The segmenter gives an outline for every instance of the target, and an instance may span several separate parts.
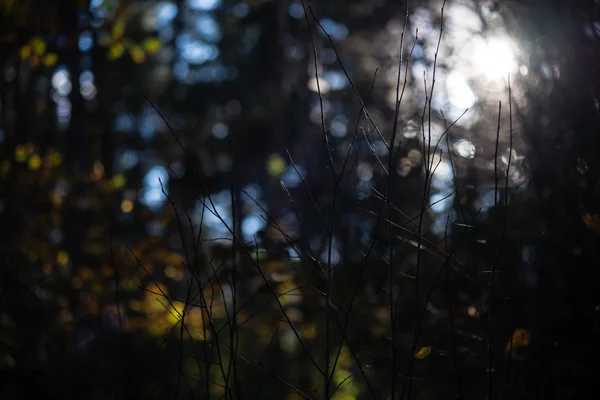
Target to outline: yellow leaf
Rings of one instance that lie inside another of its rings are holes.
[[[582,216],[582,220],[587,229],[588,229],[597,233],[600,233],[600,216],[597,214],[593,214],[587,213]]]
[[[6,177],[9,172],[11,168],[11,164],[10,161],[6,160],[1,164],[0,171],[0,176],[5,177]]]
[[[177,276],[177,270],[172,266],[168,266],[164,268],[164,273],[166,277],[173,279]]]
[[[267,160],[267,171],[270,176],[277,177],[281,176],[285,170],[286,164],[285,160],[280,155],[276,154],[272,154]]]
[[[427,346],[422,346],[415,354],[415,358],[419,359],[423,359],[429,356],[431,352],[431,347]]]
[[[302,336],[306,339],[311,340],[316,338],[317,334],[317,332],[316,325],[312,323],[306,323],[301,326],[301,328]]]
[[[126,25],[124,20],[121,19],[116,21],[115,22],[112,28],[112,36],[114,39],[118,39],[122,37],[124,34]]]
[[[513,334],[511,339],[507,343],[505,349],[508,352],[510,352],[512,348],[513,354],[520,348],[529,346],[531,342],[531,332],[527,330],[523,329],[516,329]]]
[[[18,145],[15,150],[15,159],[18,163],[22,163],[26,161],[28,155],[28,151],[26,147],[22,145]]]
[[[146,52],[147,54],[152,55],[157,53],[162,47],[162,43],[160,39],[156,38],[148,38],[143,41],[142,46]]]
[[[114,40],[113,39],[109,34],[104,33],[100,35],[99,44],[104,47],[107,47],[112,44]]]
[[[58,58],[57,54],[53,53],[49,53],[45,55],[44,55],[42,63],[47,66],[53,66],[57,63],[58,59]]]
[[[133,61],[138,64],[143,63],[145,60],[145,56],[144,52],[140,46],[136,45],[135,45],[129,49],[130,54]]]
[[[125,50],[125,46],[120,42],[119,42],[112,44],[109,50],[108,57],[111,60],[115,60],[119,58],[124,54]]]
[[[122,174],[116,174],[118,175],[114,175],[111,180],[111,184],[114,189],[118,189],[122,187],[126,184],[126,179],[124,175]]]
[[[53,151],[46,157],[48,157],[48,161],[51,167],[55,167],[59,166],[62,162],[63,158],[62,154],[55,151]]]
[[[174,303],[172,307],[169,308],[168,317],[169,322],[173,324],[178,323],[181,319],[185,305],[182,303],[177,302],[179,303]]]
[[[135,276],[133,277],[127,277],[123,279],[121,283],[122,285],[123,290],[130,291],[136,290],[138,287],[140,283],[140,281],[139,277]]]
[[[118,174],[114,176],[113,176],[110,182],[113,188],[118,189],[123,187],[127,181],[127,180],[123,174]]]
[[[61,265],[66,265],[69,261],[69,256],[67,252],[65,251],[59,251],[57,255],[57,263]]]
[[[35,37],[31,39],[30,44],[30,45],[32,49],[35,54],[40,56],[44,54],[46,51],[47,44],[39,37]]]
[[[40,156],[37,154],[33,154],[29,159],[28,165],[31,170],[36,170],[40,168],[42,160]]]
[[[23,46],[20,50],[20,56],[23,61],[27,60],[31,55],[32,51],[31,46],[27,45],[25,46]]]

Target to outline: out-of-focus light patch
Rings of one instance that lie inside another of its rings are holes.
[[[341,257],[339,252],[337,248],[332,248],[331,253],[331,265],[333,269],[341,260]],[[329,254],[328,250],[325,250],[321,255],[321,261],[325,263],[329,262]]]
[[[318,93],[320,89],[320,94],[327,94],[329,91],[329,83],[322,77],[321,76],[317,82],[317,77],[313,77],[308,80],[308,88],[313,92]]]
[[[424,128],[425,129],[419,128],[417,136],[423,141],[423,133],[425,136],[425,140],[426,144],[431,146],[433,149],[440,139],[445,130],[442,126],[436,123],[435,122],[431,124],[431,129],[429,129],[429,124],[426,120]]]
[[[288,58],[292,60],[298,61],[303,59],[305,55],[305,51],[302,47],[295,45],[290,45],[285,47],[285,53],[287,57]]]
[[[175,63],[175,64],[173,68],[173,72],[176,78],[180,81],[186,81],[190,73],[190,67],[188,62],[184,60],[180,60]]]
[[[541,65],[541,69],[542,75],[546,78],[551,78],[552,76],[552,69],[551,65],[547,62],[544,61]]]
[[[178,13],[178,9],[177,5],[172,2],[161,2],[156,4],[153,11],[155,15],[156,21],[156,28],[160,29],[165,27],[171,23]]]
[[[508,165],[509,161],[509,157],[511,162],[511,167],[515,166],[515,164],[520,162],[521,161],[526,157],[522,155],[519,155],[515,149],[511,149],[510,153],[507,151],[502,154],[501,157],[502,162],[506,165]]]
[[[56,245],[62,243],[63,239],[63,235],[61,229],[57,228],[53,228],[55,229],[52,229],[49,236],[52,243]]]
[[[476,209],[481,209],[481,212],[487,212],[489,209],[494,207],[495,201],[494,203],[495,190],[491,189],[480,195],[476,200],[474,205]],[[499,199],[499,193],[498,195],[498,201]]]
[[[420,134],[420,127],[418,123],[413,120],[408,120],[410,121],[407,121],[402,131],[403,136],[408,139],[418,137],[416,136]]]
[[[221,4],[221,0],[187,0],[189,7],[195,10],[202,11],[212,11],[219,7]]]
[[[93,10],[98,8],[102,6],[104,2],[104,0],[90,0],[89,5],[90,10]]]
[[[12,66],[7,66],[4,72],[4,77],[7,82],[11,82],[12,81],[16,78],[17,72],[16,68],[15,68]]]
[[[243,18],[247,16],[250,12],[250,8],[248,4],[244,2],[241,2],[237,4],[232,8],[232,13],[235,17],[239,18]]]
[[[448,9],[447,20],[443,29],[448,31],[448,35],[451,36],[453,41],[464,42],[470,39],[475,34],[482,31],[483,27],[483,23],[481,18],[474,7],[469,7],[467,4],[454,4]]]
[[[266,228],[266,221],[258,215],[252,215],[245,218],[242,222],[241,228],[244,240],[248,241],[253,240],[254,236],[262,229]]]
[[[413,167],[417,167],[421,165],[422,159],[423,157],[421,151],[417,149],[411,149],[408,153],[406,159],[410,162]]]
[[[69,72],[64,68],[57,68],[53,74],[51,80],[52,86],[60,96],[66,96],[71,92],[72,86]]]
[[[357,174],[360,180],[364,182],[369,181],[373,178],[373,167],[370,163],[364,162],[360,162],[357,168]]]
[[[59,119],[62,118],[70,117],[72,108],[70,100],[67,98],[62,98],[58,101],[56,109],[57,115]]]
[[[216,166],[217,171],[222,172],[230,172],[232,168],[233,164],[233,161],[230,155],[223,153],[221,153],[217,155],[215,160]]]
[[[435,213],[439,213],[447,210],[451,208],[453,203],[454,195],[448,195],[451,193],[436,193],[431,196],[429,202],[431,210]]]
[[[422,45],[418,44],[416,44],[413,49],[412,52],[412,58],[416,60],[421,59],[424,55],[424,49]]]
[[[419,29],[419,37],[428,38],[433,32],[433,24],[431,18],[431,12],[424,7],[418,7],[411,13],[410,18],[412,25]]]
[[[175,35],[175,30],[173,26],[171,25],[166,25],[159,30],[158,35],[159,40],[163,43],[166,43],[172,40]],[[165,48],[162,49],[164,50],[160,53],[161,57],[165,53],[165,49],[172,49],[169,47]]]
[[[372,192],[372,190],[371,186],[366,184],[363,184],[356,188],[356,198],[359,200],[363,200],[369,198]]]
[[[225,123],[221,122],[218,122],[213,125],[212,129],[212,133],[215,138],[219,139],[223,139],[227,137],[229,132],[229,128],[228,127]]]
[[[193,72],[192,74],[195,80],[199,82],[221,82],[225,80],[229,77],[229,72],[227,68],[222,65],[218,64],[214,64],[212,65],[207,65]]]
[[[213,17],[209,15],[202,15],[197,18],[195,25],[198,32],[203,39],[210,42],[218,42],[222,37],[221,29],[219,25]]]
[[[320,21],[322,27],[333,39],[338,40],[343,40],[348,36],[349,32],[348,28],[344,24],[340,23],[336,23],[336,22],[329,18],[325,18]],[[322,36],[326,36],[322,29],[319,28],[319,32]]]
[[[55,188],[55,192],[60,196],[64,197],[68,195],[71,191],[71,185],[68,181],[64,180],[61,180],[56,183]]]
[[[293,247],[291,246],[284,249],[287,251],[290,258],[291,259],[300,259],[301,257],[300,253]]]
[[[69,261],[69,255],[66,251],[62,251],[62,250],[57,253],[57,263],[60,265],[66,265]]]
[[[90,71],[85,71],[81,73],[79,79],[80,85],[82,85],[87,82],[94,82],[94,76],[92,72]]]
[[[143,187],[140,194],[140,201],[145,205],[152,209],[155,209],[161,206],[166,200],[165,196],[162,192],[163,188],[166,193],[168,193],[168,185],[169,177],[166,169],[162,166],[154,166],[148,171],[143,179]],[[162,189],[160,181],[162,181]]]
[[[436,189],[442,191],[446,191],[452,187],[453,177],[453,173],[452,168],[448,160],[443,160],[439,161],[439,156],[435,155],[431,168],[432,174],[432,186]]]
[[[333,49],[332,49],[327,48],[322,50],[320,54],[321,60],[324,64],[330,64],[334,63],[337,59],[337,55]]]
[[[422,91],[423,85],[423,75],[426,70],[427,70],[427,66],[424,62],[420,60],[416,60],[412,65],[411,69],[412,75],[415,79],[418,79],[419,83],[419,87]]]
[[[475,145],[470,141],[466,139],[460,139],[454,144],[453,149],[459,156],[464,158],[473,159],[475,155]]]
[[[146,223],[146,231],[147,231],[149,235],[156,236],[164,236],[166,229],[165,225],[161,221],[155,220],[151,220]]]
[[[293,188],[297,187],[302,181],[302,177],[306,176],[306,171],[300,164],[295,164],[296,170],[292,165],[288,165],[284,173],[281,178],[282,181],[286,187]]]
[[[475,63],[479,73],[484,74],[490,81],[506,81],[508,74],[514,72],[518,67],[515,58],[514,44],[507,38],[497,37],[493,37],[485,41],[479,41],[476,46],[474,54],[476,58]]]
[[[122,169],[127,170],[128,170],[134,167],[138,164],[139,158],[135,151],[131,150],[125,150],[121,155],[119,158],[119,165]]]
[[[30,170],[37,170],[40,168],[42,159],[41,158],[39,154],[35,154],[31,155],[28,161],[28,165]]]
[[[84,52],[88,51],[92,48],[93,44],[93,39],[91,33],[88,31],[84,31],[84,32],[80,34],[79,39],[78,46],[80,51]]]
[[[478,311],[476,307],[474,306],[469,306],[467,309],[467,314],[471,317],[475,317],[477,315]]]
[[[330,126],[331,132],[333,136],[338,137],[343,137],[347,135],[347,133],[346,118],[340,115],[336,115],[332,120]]]
[[[89,10],[97,19],[101,19],[113,14],[117,6],[118,0],[91,0],[89,3]],[[97,22],[102,22],[101,20]]]
[[[585,25],[584,30],[585,35],[590,38],[597,39],[600,37],[600,21],[596,21]]]
[[[164,270],[164,272],[165,276],[171,279],[174,279],[177,275],[177,270],[172,266],[166,266]]]
[[[527,76],[528,74],[528,67],[525,65],[521,65],[519,68],[519,73],[523,76]]]
[[[193,38],[188,34],[181,34],[176,40],[176,45],[178,48],[183,59],[192,64],[201,64],[216,59],[219,54],[219,50],[216,46],[203,43]]]
[[[93,82],[91,81],[84,81],[80,86],[80,92],[82,96],[85,100],[93,100],[97,94],[97,90]]]
[[[377,156],[382,157],[386,156],[388,153],[388,149],[386,145],[383,141],[378,139],[378,140],[373,141],[372,146],[374,152]]]
[[[309,115],[311,121],[316,124],[321,124],[321,106],[317,98],[313,103]],[[322,109],[323,116],[326,120],[333,109],[331,102],[323,98]]]
[[[126,200],[128,199],[122,201],[120,206],[123,213],[128,213],[132,211],[134,207],[134,203],[130,200]]]
[[[330,90],[340,90],[344,89],[347,85],[347,80],[345,76],[342,72],[336,71],[328,71],[324,73],[324,78],[328,85]]]
[[[105,173],[105,169],[103,163],[100,161],[96,160],[93,164],[92,172],[91,176],[95,179],[101,179],[104,177]]]
[[[266,164],[266,169],[269,176],[276,177],[280,177],[285,171],[286,165],[286,161],[279,154],[273,154],[268,157]]]
[[[292,18],[299,19],[303,17],[304,15],[304,10],[302,5],[300,2],[296,1],[296,2],[291,3],[288,8],[288,13]]]
[[[448,76],[446,80],[446,89],[448,96],[448,100],[451,107],[451,111],[449,117],[454,120],[460,116],[464,111],[464,110],[473,106],[477,100],[477,97],[470,87],[464,75],[457,71],[452,71]]]
[[[430,226],[431,233],[440,237],[445,235],[446,233],[450,234],[452,229],[452,222],[456,220],[456,214],[454,210],[450,209],[450,210],[437,213],[433,212],[434,217],[431,225]]]
[[[228,101],[225,106],[225,110],[227,114],[233,116],[238,115],[242,112],[242,107],[241,103],[237,100],[233,99]]]
[[[222,218],[230,228],[232,223],[230,204],[230,202],[219,202],[219,196],[213,194],[214,210],[207,198],[204,199],[204,203],[213,211],[204,210],[203,225],[208,231],[206,233],[208,238],[214,239],[225,238],[230,238],[231,234],[227,228],[221,221]],[[204,207],[200,201],[197,201],[193,216],[194,223],[200,223],[201,221],[203,209]],[[225,195],[229,197],[229,192],[225,190]]]
[[[115,117],[114,125],[114,129],[119,132],[132,132],[135,126],[135,118],[133,114],[129,113],[122,113]]]
[[[141,115],[138,119],[139,129],[140,136],[145,140],[151,140],[155,136],[156,132],[156,119],[151,115]]]
[[[243,192],[241,194],[242,201],[246,204],[254,204],[254,202],[259,200],[262,194],[262,191],[259,185],[254,183],[248,185],[243,188]]]
[[[525,245],[527,246],[523,246],[521,253],[521,260],[525,263],[529,263],[534,259],[536,254],[536,250],[535,246],[529,245]]]

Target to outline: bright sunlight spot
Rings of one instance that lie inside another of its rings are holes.
[[[488,79],[496,81],[499,80],[506,80],[508,75],[517,69],[517,65],[515,59],[514,46],[511,41],[505,38],[497,37],[493,37],[486,41],[477,43],[475,50],[475,65],[477,66],[478,72],[484,74]]]

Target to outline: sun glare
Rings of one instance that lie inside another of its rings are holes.
[[[478,72],[484,75],[489,79],[494,81],[499,80],[505,80],[509,74],[517,70],[517,64],[515,58],[514,47],[509,39],[498,37],[494,37],[485,41],[479,42],[475,54],[475,65],[477,66]]]

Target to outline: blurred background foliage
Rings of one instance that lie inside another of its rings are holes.
[[[598,138],[600,111],[600,5],[592,0],[448,1],[403,2],[379,0],[351,0],[303,3],[296,0],[55,0],[0,1],[0,246],[1,255],[0,368],[3,398],[19,398],[41,391],[64,398],[324,398],[322,367],[335,361],[329,394],[333,399],[390,398],[392,363],[396,362],[396,392],[422,399],[465,398],[495,398],[591,398],[597,391],[592,363],[598,355],[599,313],[597,254],[600,225]],[[390,327],[389,290],[394,298],[395,328]],[[398,81],[403,93],[399,114],[395,113]],[[395,121],[399,126],[391,157],[390,142]],[[509,114],[508,75],[513,89]],[[331,313],[324,313],[328,293]],[[332,322],[327,335],[325,317]]]

